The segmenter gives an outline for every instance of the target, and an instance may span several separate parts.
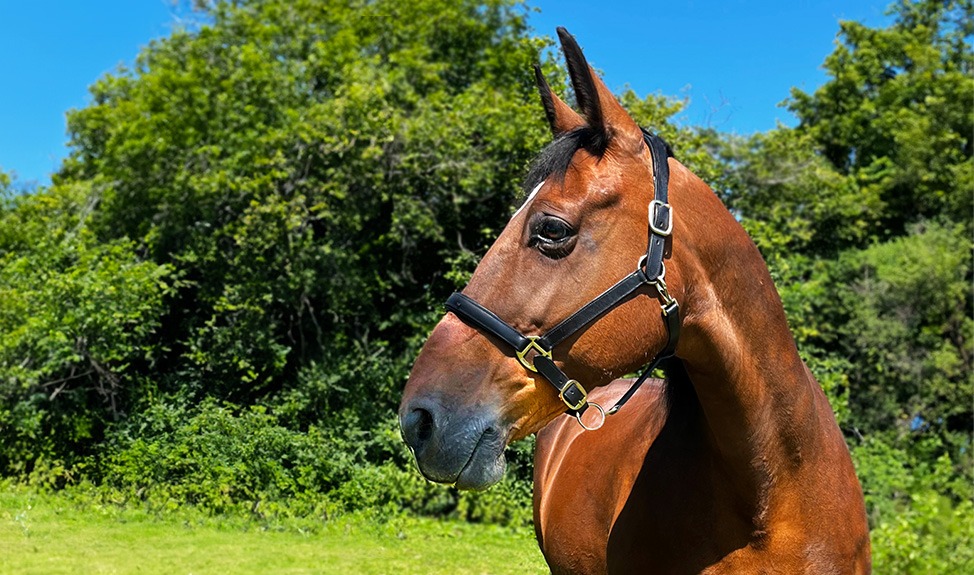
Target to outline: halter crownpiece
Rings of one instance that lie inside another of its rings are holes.
[[[574,415],[582,427],[589,430],[599,429],[607,416],[617,413],[660,363],[674,354],[680,332],[681,323],[678,302],[669,295],[664,279],[665,273],[664,257],[667,238],[671,235],[673,226],[673,210],[667,202],[667,192],[669,171],[667,159],[671,154],[664,141],[643,128],[643,138],[651,153],[654,184],[654,198],[648,206],[649,240],[646,255],[641,257],[634,271],[564,320],[540,336],[525,336],[488,309],[463,293],[455,292],[447,300],[446,309],[471,326],[495,336],[514,349],[518,361],[528,370],[539,373],[555,387],[569,414]],[[560,343],[618,305],[644,284],[654,286],[661,301],[661,314],[668,333],[667,343],[622,397],[610,410],[606,411],[599,405],[588,401],[586,389],[576,380],[570,378],[555,363],[552,357],[553,349]],[[596,425],[588,426],[582,421],[582,414],[590,405],[596,408],[601,417]]]

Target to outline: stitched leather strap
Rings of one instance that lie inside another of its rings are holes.
[[[670,233],[662,234],[654,230],[672,229],[672,212],[668,202],[668,183],[669,173],[668,160],[669,152],[664,142],[656,136],[643,129],[645,141],[650,150],[653,164],[654,200],[650,205],[650,212],[648,216],[650,223],[649,244],[647,250],[647,257],[644,269],[649,279],[653,280],[661,276],[663,272],[663,261],[665,254],[666,240]]]
[[[568,407],[568,413],[583,413],[587,406],[587,392],[577,380],[571,379],[549,358],[544,356],[537,356],[533,363],[538,370],[559,392],[559,396]]]
[[[643,371],[639,377],[616,403],[612,408],[607,411],[605,415],[612,415],[618,412],[629,400],[661,363],[674,355],[680,334],[681,326],[678,304],[674,301],[671,305],[663,308],[662,313],[668,332],[668,341],[664,348]]]
[[[647,283],[643,275],[637,270],[605,291],[573,314],[546,332],[539,340],[548,350],[552,349],[566,339],[616,306],[642,285]]]
[[[445,308],[468,323],[490,333],[505,342],[516,350],[522,350],[528,345],[529,340],[495,314],[464,294],[455,291],[447,300]]]

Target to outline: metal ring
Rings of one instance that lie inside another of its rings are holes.
[[[645,269],[646,262],[649,257],[646,255],[642,255],[637,263],[637,270],[641,271],[641,273],[646,282],[650,284],[656,283],[658,279],[665,279],[666,271],[665,262],[660,262],[661,269],[658,277],[656,278],[650,279]]]
[[[600,429],[604,424],[606,417],[605,410],[599,404],[592,402],[588,402],[587,405],[596,408],[600,415],[597,425],[591,426],[586,425],[582,420],[582,414],[579,410],[575,414],[576,419],[581,427],[585,430],[590,431],[594,431]]]

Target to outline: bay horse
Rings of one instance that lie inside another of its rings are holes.
[[[870,544],[863,497],[846,445],[824,393],[799,355],[767,267],[744,230],[708,186],[673,158],[662,140],[640,129],[587,63],[575,39],[560,27],[558,31],[580,114],[556,96],[535,66],[542,103],[555,139],[541,153],[528,174],[525,189],[533,190],[480,262],[466,288],[448,299],[447,312],[431,333],[412,368],[399,411],[401,431],[425,478],[465,489],[483,489],[500,480],[505,470],[504,449],[509,443],[538,432],[535,460],[535,530],[552,573],[870,573]],[[667,379],[634,381],[615,378],[662,362]],[[616,407],[604,408],[621,395]]]

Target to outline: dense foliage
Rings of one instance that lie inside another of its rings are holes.
[[[106,498],[163,508],[188,503],[216,512],[327,517],[343,510],[365,507],[517,523],[530,521],[530,442],[512,448],[510,477],[496,490],[464,495],[425,483],[410,467],[393,414],[408,369],[446,294],[463,283],[512,210],[526,165],[548,138],[529,68],[549,41],[530,36],[523,7],[512,0],[466,1],[424,0],[196,2],[200,23],[148,46],[131,69],[108,75],[93,84],[91,105],[68,113],[72,151],[49,188],[18,196],[0,171],[0,474],[52,482],[92,481]],[[683,102],[628,92],[619,96],[637,119],[671,140],[681,160],[710,183],[745,225],[769,262],[802,353],[830,396],[860,471],[871,516],[879,572],[946,573],[974,563],[972,536],[972,242],[974,202],[974,57],[970,51],[974,11],[970,1],[900,2],[892,6],[893,24],[881,30],[843,21],[835,51],[824,63],[830,79],[812,94],[795,91],[787,104],[800,123],[744,139],[671,123]],[[564,86],[564,73],[556,61],[542,62],[553,83]]]

